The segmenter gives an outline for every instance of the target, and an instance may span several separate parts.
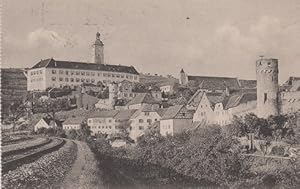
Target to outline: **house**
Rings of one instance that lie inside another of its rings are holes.
[[[73,130],[71,129],[77,130],[81,129],[81,125],[86,121],[86,118],[82,116],[72,116],[68,118],[63,122],[63,129],[66,130]]]
[[[129,128],[131,124],[131,120],[130,120],[133,115],[137,110],[135,109],[128,109],[126,110],[118,110],[118,113],[114,116],[116,127],[116,132],[119,132],[119,128],[122,126],[129,126]]]
[[[48,117],[43,117],[45,118],[41,118],[34,126],[34,131],[36,132],[38,129],[43,128],[49,129],[50,128],[61,127],[61,122]]]
[[[107,111],[97,111],[93,112],[88,116],[87,123],[92,133],[91,133],[92,135],[101,134],[112,134],[116,132],[115,124],[115,120],[114,118],[117,114],[120,111],[114,110],[109,110]]]
[[[161,105],[161,102],[155,100],[151,94],[147,93],[138,93],[132,100],[128,102],[126,106],[129,108],[127,109],[139,109],[146,106],[148,107],[152,107],[152,109],[159,109]]]
[[[197,97],[197,107],[193,118],[193,122],[198,122],[208,124],[213,124],[226,125],[231,122],[234,115],[242,116],[248,113],[254,113],[256,108],[256,93],[240,93],[234,94],[227,96],[223,93],[209,92],[200,92]]]
[[[76,100],[77,106],[77,108],[81,108],[86,110],[90,110],[95,108],[97,103],[99,102],[99,98],[95,97],[85,93],[79,93],[77,96]]]
[[[130,120],[131,124],[130,130],[130,134],[129,136],[135,141],[136,141],[138,137],[144,134],[145,132],[149,127],[149,126],[155,122],[158,122],[161,118],[161,111],[159,111],[151,109],[151,107],[143,107],[135,112],[132,116]]]
[[[168,108],[161,119],[160,124],[160,132],[162,136],[171,135],[173,136],[174,134],[183,132],[184,130],[189,129],[192,125],[193,116],[193,112],[189,110],[185,107],[182,105],[176,105]]]

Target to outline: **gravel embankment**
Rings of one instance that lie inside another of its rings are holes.
[[[65,176],[71,168],[76,158],[77,152],[77,145],[70,141],[67,141],[63,147],[56,151],[45,155],[40,158],[36,161],[31,163],[20,166],[16,170],[10,171],[6,174],[2,175],[2,187],[7,189],[12,188],[16,188],[20,189],[25,188],[59,188],[62,183]]]
[[[78,141],[74,141],[77,145],[78,149],[77,158],[73,165],[72,169],[68,174],[66,177],[62,186],[62,188],[67,189],[80,189],[90,189],[97,188],[99,189],[104,188],[103,184],[101,180],[100,175],[97,164],[97,162],[92,151],[91,151],[89,147],[86,143]]]

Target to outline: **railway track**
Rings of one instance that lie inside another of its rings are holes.
[[[27,144],[24,146],[21,145],[23,144],[15,145],[17,144],[12,145],[16,147],[10,148],[10,146],[4,146],[2,149],[2,159],[9,156],[16,154],[25,153],[27,151],[37,148],[41,147],[41,146],[49,144],[52,140],[53,139],[45,138],[46,139],[39,138],[40,141],[32,141]]]
[[[12,154],[8,155],[4,155],[2,158],[2,174],[6,173],[11,170],[13,170],[20,166],[20,165],[30,163],[36,160],[42,156],[48,153],[50,153],[57,150],[62,147],[65,143],[65,140],[56,138],[52,138],[54,139],[48,139],[51,141],[47,144],[45,144],[37,148],[33,148],[25,151],[21,149],[18,153],[17,151]]]

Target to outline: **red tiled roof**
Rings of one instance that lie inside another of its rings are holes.
[[[133,74],[139,75],[139,74],[133,66],[114,65],[102,64],[88,63],[84,62],[64,61],[57,61],[52,58],[50,59],[42,60],[33,66],[31,69],[46,67],[47,68],[55,68],[74,69],[84,70],[103,71],[117,72]]]
[[[158,104],[161,102],[156,101],[152,96],[151,94],[147,93],[140,93],[136,95],[127,105],[132,105],[144,103],[151,104]]]
[[[225,87],[234,88],[240,88],[239,82],[237,78],[223,77],[202,76],[188,76],[188,81],[196,81],[200,83],[200,88],[203,89],[212,90],[210,91],[219,90],[224,90],[227,88]]]
[[[239,81],[241,88],[256,88],[257,82],[256,80],[248,80],[240,79]]]
[[[110,110],[108,111],[97,111],[93,112],[90,114],[89,114],[88,118],[107,118],[116,116],[116,114],[120,111],[116,110]]]
[[[255,101],[257,100],[257,96],[256,93],[246,93],[244,94],[239,94],[230,96],[227,103],[225,107],[225,109],[229,109],[237,106],[241,104],[243,104],[251,101]]]
[[[72,116],[68,118],[63,122],[63,125],[78,124],[79,124],[83,123],[86,118],[82,116],[79,116],[75,117]]]
[[[174,118],[183,107],[183,105],[174,105],[176,106],[172,106],[167,109],[162,118],[163,119],[170,119]]]

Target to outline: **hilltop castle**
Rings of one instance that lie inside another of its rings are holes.
[[[29,69],[27,73],[27,91],[43,91],[49,88],[59,88],[64,86],[68,86],[73,87],[78,86],[84,83],[90,83],[95,84],[100,81],[104,84],[107,85],[113,82],[117,82],[118,83],[124,80],[127,80],[133,82],[139,82],[139,74],[136,69],[132,66],[114,65],[105,64],[104,57],[104,45],[100,38],[100,33],[97,31],[96,38],[94,45],[95,49],[94,63],[67,61],[54,60],[53,58],[42,60]]]

